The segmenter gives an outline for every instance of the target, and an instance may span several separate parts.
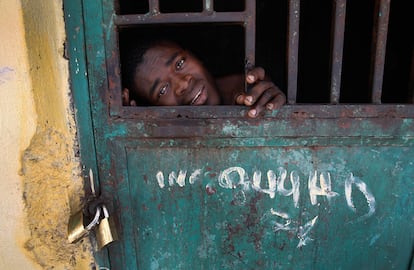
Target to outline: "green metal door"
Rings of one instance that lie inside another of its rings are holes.
[[[374,107],[369,119],[352,115],[338,119],[326,118],[335,113],[326,108],[322,114],[297,119],[292,116],[298,113],[307,114],[311,108],[298,109],[286,106],[276,116],[257,121],[249,121],[231,117],[223,119],[223,115],[210,115],[217,120],[192,118],[203,112],[197,111],[184,120],[144,121],[122,120],[124,137],[117,135],[110,138],[107,157],[115,157],[108,160],[111,178],[118,180],[114,200],[124,241],[110,248],[111,261],[116,260],[115,268],[120,269],[383,269],[407,269],[411,259],[414,235],[413,228],[413,195],[414,153],[412,144],[413,118],[385,119],[377,117]],[[340,107],[341,111],[357,111],[354,107]]]
[[[259,120],[246,120],[244,108],[228,106],[142,108],[121,107],[116,93],[111,92],[117,73],[107,62],[113,55],[115,40],[111,23],[113,14],[111,1],[77,1],[65,1],[65,7],[73,92],[79,128],[82,160],[86,170],[91,168],[96,176],[102,196],[116,222],[120,240],[96,253],[101,269],[387,269],[408,269],[412,261],[414,238],[414,105],[289,105]]]

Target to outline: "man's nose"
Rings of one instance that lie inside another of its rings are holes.
[[[176,94],[177,95],[179,96],[184,94],[190,86],[192,80],[192,76],[190,74],[186,74],[184,75],[177,75],[175,78],[175,88],[174,90]]]

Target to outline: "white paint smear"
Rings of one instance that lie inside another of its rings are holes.
[[[201,175],[201,169],[197,169],[190,175],[189,179],[189,183],[191,184],[195,184],[194,183],[201,178],[198,177]]]
[[[317,196],[325,196],[329,199],[338,195],[338,193],[332,191],[330,174],[329,172],[325,173],[321,173],[319,179],[319,183],[320,187],[319,188],[317,184],[318,180],[318,172],[316,171],[315,170],[314,174],[310,174],[309,177],[308,181],[308,185],[310,200],[312,205],[316,205],[317,203]]]
[[[237,184],[241,184],[244,185],[245,183],[244,178],[245,180],[246,175],[245,171],[243,168],[239,167],[231,167],[226,169],[221,172],[218,179],[219,184],[222,188],[231,189],[235,189]]]
[[[303,226],[301,226],[299,227],[297,235],[299,239],[299,244],[298,242],[297,248],[299,248],[309,243],[307,242],[313,241],[313,239],[308,236],[309,233],[314,226],[318,217],[319,216],[317,216],[312,219],[312,220],[308,222]]]
[[[356,177],[351,173],[349,178],[346,179],[345,184],[345,193],[346,201],[348,206],[352,211],[356,212],[356,209],[353,202],[352,198],[353,186],[355,185],[362,193],[365,196],[368,206],[369,209],[367,213],[359,218],[359,220],[364,219],[371,216],[375,213],[376,205],[375,197],[373,195],[370,191],[367,186],[363,181]]]
[[[275,197],[276,185],[276,176],[273,171],[267,171],[268,188],[262,188],[261,185],[261,180],[262,176],[261,171],[255,171],[253,174],[253,179],[252,188],[257,191],[260,192],[268,194],[270,198],[274,198]]]
[[[164,176],[162,172],[160,171],[158,171],[156,175],[156,177],[158,184],[160,188],[164,188],[165,186],[164,180]]]
[[[277,185],[277,192],[284,196],[292,196],[295,207],[298,208],[299,203],[300,189],[299,191],[300,184],[300,180],[298,175],[296,171],[292,171],[289,178],[291,186],[291,189],[286,189],[285,187],[285,183],[287,176],[287,171],[283,168],[279,168],[279,176],[277,180],[278,184]]]
[[[173,170],[169,175],[169,185],[172,186],[174,185],[174,181],[175,182],[181,187],[185,186],[185,180],[187,172],[186,170],[180,170],[177,177],[175,170],[174,172]]]
[[[285,219],[289,219],[289,215],[286,213],[277,211],[272,208],[271,207],[270,211],[272,215],[275,215]]]

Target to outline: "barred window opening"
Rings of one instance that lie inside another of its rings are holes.
[[[120,65],[123,66],[123,51],[127,50],[132,39],[157,35],[164,38],[177,40],[199,56],[215,76],[231,72],[242,72],[249,48],[254,48],[255,52],[251,59],[258,65],[263,67],[275,83],[286,93],[289,104],[342,104],[346,103],[369,104],[391,103],[410,104],[414,103],[414,58],[413,54],[414,40],[411,34],[413,19],[405,5],[400,1],[380,0],[359,1],[353,0],[344,0],[327,2],[322,0],[310,1],[288,0],[284,1],[262,0],[236,0],[232,1],[218,0],[180,1],[154,0],[146,1],[118,0],[115,5],[117,14],[115,20],[119,35]],[[256,18],[250,26],[246,25],[250,15],[249,8],[253,7]],[[253,34],[253,45],[248,43]]]

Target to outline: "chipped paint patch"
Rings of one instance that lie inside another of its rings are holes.
[[[13,79],[14,69],[13,69],[9,67],[5,66],[6,67],[0,67],[0,85],[4,83]]]

